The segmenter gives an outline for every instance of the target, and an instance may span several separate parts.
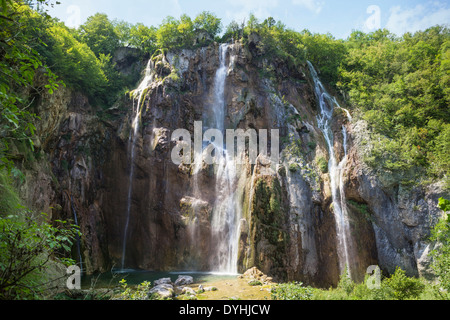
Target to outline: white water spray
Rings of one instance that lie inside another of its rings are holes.
[[[339,106],[337,100],[328,93],[321,82],[312,64],[308,60],[308,64],[314,83],[316,97],[319,101],[320,113],[317,118],[319,127],[323,133],[328,147],[330,159],[329,162],[329,170],[332,195],[333,211],[335,217],[338,242],[338,255],[341,275],[347,267],[348,276],[351,277],[350,252],[350,233],[346,200],[344,190],[344,169],[347,162],[347,132],[345,126],[342,127],[344,154],[343,158],[338,164],[334,150],[334,138],[331,128],[331,124],[333,113],[335,107],[339,108],[345,111],[349,120],[351,120],[350,113],[345,109]]]
[[[212,242],[214,246],[214,255],[212,258],[212,265],[213,271],[224,273],[233,274],[237,274],[237,267],[240,219],[242,215],[242,207],[240,203],[237,190],[238,178],[236,164],[236,159],[232,159],[223,148],[223,146],[215,146],[216,168],[216,197],[211,225],[212,233]],[[228,44],[221,44],[219,50],[219,54],[220,64],[215,76],[214,87],[214,99],[211,110],[213,116],[210,120],[211,125],[223,133],[225,124],[225,89],[228,67],[226,63],[226,56],[228,49]]]
[[[153,80],[153,76],[151,72],[152,61],[150,59],[147,65],[144,78],[139,85],[137,89],[132,92],[133,96],[133,111],[134,117],[133,119],[129,137],[129,144],[131,145],[130,158],[130,169],[128,190],[127,199],[127,209],[123,240],[122,255],[121,267],[124,271],[125,262],[128,233],[129,224],[130,220],[133,186],[132,186],[134,175],[134,168],[135,170],[134,162],[136,154],[136,143],[138,131],[139,129],[140,119],[142,112],[142,108],[141,104],[145,89],[147,89]],[[137,105],[136,102],[136,97],[137,99]]]

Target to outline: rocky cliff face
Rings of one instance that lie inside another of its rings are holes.
[[[31,169],[24,193],[34,206],[52,213],[54,218],[73,219],[76,215],[82,231],[81,254],[85,271],[89,273],[121,267],[127,206],[130,202],[125,267],[153,270],[210,270],[212,257],[216,247],[212,238],[212,217],[217,195],[215,166],[204,163],[196,175],[192,165],[175,165],[171,159],[171,152],[177,142],[171,139],[172,131],[182,128],[194,133],[194,122],[208,117],[208,106],[213,100],[214,77],[219,65],[219,49],[217,43],[208,47],[157,56],[152,64],[153,80],[143,95],[139,130],[135,141],[136,155],[131,164],[130,151],[130,131],[137,100],[125,96],[106,112],[97,112],[82,94],[65,89],[51,97],[44,98],[38,105],[38,113],[44,116],[39,128],[43,158],[41,167],[48,163],[48,170]],[[281,162],[275,166],[266,165],[261,157],[255,165],[246,161],[240,168],[234,185],[242,210],[239,222],[238,270],[242,272],[254,266],[278,280],[299,280],[309,284],[327,287],[337,283],[340,273],[335,219],[332,204],[329,173],[325,167],[330,155],[317,122],[318,109],[308,68],[293,68],[281,60],[268,61],[260,54],[255,38],[246,48],[239,43],[230,45],[226,54],[227,74],[225,88],[225,129],[280,129]],[[349,123],[344,114],[336,110],[333,117],[334,149],[336,159],[344,157],[342,129],[343,124],[350,133],[348,159],[344,173],[345,191],[348,201],[352,256],[350,268],[355,279],[363,279],[367,266],[376,264],[390,273],[397,264],[413,275],[429,272],[426,255],[430,248],[426,241],[430,226],[438,219],[437,199],[445,193],[437,185],[421,188],[404,189],[385,173],[374,172],[361,161],[365,147],[363,143],[367,130],[362,122]],[[127,52],[121,52],[119,58],[123,72],[131,72],[135,58],[127,59]],[[130,167],[134,166],[131,198],[128,199]]]

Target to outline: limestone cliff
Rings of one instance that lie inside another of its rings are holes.
[[[215,247],[211,235],[211,223],[217,190],[214,165],[203,164],[198,174],[194,174],[194,166],[173,164],[170,154],[177,141],[171,141],[172,131],[182,128],[194,133],[194,122],[203,120],[213,99],[214,76],[219,65],[219,44],[213,44],[208,47],[155,56],[152,65],[153,80],[143,94],[139,131],[136,136],[136,156],[130,164],[130,132],[137,100],[130,96],[122,97],[109,110],[102,112],[93,108],[82,94],[64,88],[53,97],[44,97],[36,107],[42,118],[39,129],[42,153],[49,170],[29,169],[29,183],[23,188],[30,203],[42,210],[51,211],[54,218],[72,219],[76,214],[82,231],[81,254],[85,271],[89,273],[120,267],[128,199],[130,168],[134,166],[125,264],[127,268],[138,268],[150,270],[210,270]],[[294,68],[281,60],[268,61],[261,56],[255,39],[245,46],[238,42],[229,45],[226,57],[227,73],[225,88],[225,127],[231,129],[280,129],[281,162],[275,167],[265,165],[261,158],[255,166],[248,162],[240,167],[235,187],[242,210],[239,225],[239,249],[237,262],[240,273],[253,266],[278,280],[299,280],[309,284],[327,287],[337,283],[340,273],[335,220],[332,203],[328,168],[329,152],[317,122],[318,106],[310,73],[307,67]],[[368,266],[377,264],[390,273],[397,264],[413,275],[427,274],[428,230],[438,217],[437,200],[444,192],[435,185],[425,188],[414,187],[408,190],[365,166],[362,160],[363,138],[367,132],[363,122],[349,122],[343,113],[336,109],[333,116],[334,152],[337,159],[344,158],[342,125],[349,131],[349,153],[344,173],[351,232],[352,268],[355,279],[362,279]],[[128,64],[137,62],[142,68],[146,63],[121,52],[118,60],[124,73],[134,69]]]

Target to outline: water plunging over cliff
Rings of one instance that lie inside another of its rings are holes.
[[[237,273],[238,244],[239,230],[239,223],[242,213],[242,209],[238,197],[236,185],[238,181],[236,161],[229,156],[226,149],[221,146],[216,146],[215,153],[216,160],[215,164],[216,180],[216,197],[214,205],[211,226],[212,233],[213,253],[211,264],[212,271],[227,273]],[[206,122],[224,134],[225,120],[225,88],[228,66],[226,63],[226,56],[228,49],[228,44],[221,44],[219,50],[219,54],[220,64],[215,76],[213,96],[213,102],[211,106],[211,110],[212,119],[207,119]]]
[[[83,272],[83,264],[81,252],[81,240],[79,234],[76,235],[77,251],[80,266],[80,270],[82,274]],[[74,218],[74,222],[77,227],[79,227],[78,218],[76,210],[74,204],[73,198],[74,197],[70,196],[71,207],[73,212]]]
[[[346,113],[350,120],[351,118],[347,110],[340,107],[335,98],[328,93],[321,82],[312,64],[308,60],[308,64],[314,83],[315,94],[319,103],[320,113],[317,118],[319,127],[323,134],[326,141],[329,153],[329,170],[332,195],[333,212],[335,217],[338,242],[338,254],[341,274],[347,269],[348,274],[351,278],[351,266],[350,262],[351,256],[350,243],[350,234],[347,208],[343,182],[343,173],[347,160],[347,132],[345,126],[342,127],[344,152],[344,156],[340,162],[336,158],[334,150],[334,138],[331,126],[334,108],[337,107],[343,109]]]
[[[137,136],[139,129],[140,119],[142,111],[142,99],[144,95],[144,90],[149,86],[151,82],[153,77],[151,73],[151,58],[147,65],[144,78],[139,85],[137,89],[133,91],[133,113],[134,117],[133,119],[129,137],[130,153],[130,169],[128,187],[126,220],[124,230],[122,253],[121,267],[123,271],[125,265],[126,249],[127,242],[132,200],[133,184],[132,186],[134,175],[134,162],[136,154],[136,144]],[[137,103],[135,102],[137,97]]]

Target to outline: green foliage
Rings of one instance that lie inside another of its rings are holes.
[[[348,203],[356,209],[358,213],[364,216],[364,218],[368,220],[368,221],[372,221],[373,219],[373,218],[370,212],[367,204],[363,203],[359,203],[355,201],[351,200],[348,200]]]
[[[259,39],[256,50],[256,54],[263,58],[267,58],[271,63],[277,58],[285,61],[290,68],[296,69],[309,60],[317,67],[321,75],[322,79],[334,85],[338,80],[338,75],[340,63],[344,58],[347,51],[344,41],[335,39],[331,34],[313,34],[307,30],[300,32],[295,31],[286,27],[281,21],[277,21],[271,17],[265,19],[261,24],[254,15],[251,14],[246,24],[240,25],[233,20],[227,27],[224,35],[221,41],[240,40],[245,44],[249,43],[250,39],[257,35]],[[267,70],[272,72],[277,69],[266,65]]]
[[[120,299],[125,300],[148,300],[149,298],[148,293],[151,287],[151,283],[147,281],[145,281],[140,284],[134,288],[129,287],[125,279],[122,279],[119,283],[121,288]]]
[[[17,205],[20,203],[20,199],[14,188],[12,186],[12,176],[8,174],[5,170],[0,170],[0,212],[4,214],[9,214],[7,215],[16,214],[19,210],[21,208]]]
[[[36,299],[41,297],[45,289],[47,278],[45,271],[50,259],[56,259],[65,264],[74,264],[73,260],[65,258],[65,254],[70,253],[71,247],[79,233],[77,227],[66,222],[57,220],[52,223],[48,222],[46,215],[42,214],[41,217],[34,216],[31,212],[17,203],[13,214],[0,216],[0,299]]]
[[[339,282],[337,288],[328,290],[316,289],[312,289],[312,299],[317,300],[412,300],[421,299],[426,290],[430,291],[433,287],[430,285],[426,286],[422,279],[406,276],[403,270],[397,267],[395,273],[388,277],[380,279],[380,283],[379,287],[374,286],[370,277],[367,275],[362,283],[356,283],[351,280],[348,275],[347,270],[342,274]],[[434,295],[427,292],[429,298]]]
[[[328,164],[327,160],[323,157],[319,157],[317,160],[317,164],[319,168],[319,170],[323,173],[327,173],[328,171]]]
[[[143,53],[147,53],[152,54],[157,48],[156,42],[157,40],[156,34],[157,28],[153,27],[147,27],[141,23],[137,23],[136,25],[131,26],[129,36],[130,36],[129,43],[130,46],[140,49]]]
[[[66,84],[75,89],[84,91],[91,97],[105,89],[108,80],[104,71],[105,66],[110,58],[101,53],[98,59],[86,43],[79,42],[69,30],[65,26],[58,24],[54,24],[48,28],[48,34],[51,38],[52,45],[50,53],[48,57],[48,61],[55,73],[59,74],[65,80]]]
[[[304,287],[301,282],[293,282],[289,283],[276,284],[272,287],[271,292],[271,299],[274,300],[311,300],[312,296],[312,291],[310,287]]]
[[[348,272],[348,268],[347,265],[343,273],[340,277],[340,279],[337,287],[338,289],[344,291],[348,296],[353,291],[355,287],[355,283],[352,281],[350,276]]]
[[[217,18],[213,13],[206,11],[205,11],[201,13],[193,20],[194,25],[194,29],[196,32],[201,31],[205,31],[209,36],[212,39],[222,31],[221,19]]]
[[[78,29],[78,36],[82,42],[87,44],[90,49],[94,52],[98,58],[100,54],[109,55],[113,55],[115,51],[119,46],[120,40],[113,23],[108,18],[106,14],[97,13],[95,15],[88,17],[87,21]]]
[[[361,118],[367,121],[373,133],[371,141],[373,148],[367,160],[369,165],[398,172],[409,170],[423,176],[425,170],[432,178],[446,178],[449,186],[448,175],[450,168],[450,155],[448,151],[450,147],[450,116],[448,87],[449,79],[448,73],[450,62],[449,29],[438,26],[413,34],[407,33],[401,37],[397,37],[382,29],[372,33],[354,32],[345,43],[347,52],[339,68],[339,79],[337,86],[348,94],[350,103],[358,110]]]
[[[262,285],[261,281],[254,279],[250,281],[247,283],[251,286],[260,286]]]
[[[420,279],[409,277],[406,276],[405,272],[401,268],[397,267],[395,273],[391,277],[384,279],[381,286],[384,293],[385,299],[392,300],[396,300],[417,299],[420,295],[424,289],[424,285]]]
[[[25,141],[30,149],[34,146],[32,138],[35,132],[34,120],[37,116],[30,111],[30,102],[24,92],[33,89],[47,91],[51,94],[61,85],[56,76],[43,62],[37,51],[33,47],[34,43],[39,43],[40,39],[27,31],[26,24],[28,20],[37,14],[26,6],[23,1],[17,0],[3,2],[0,13],[0,66],[0,108],[0,168],[5,167],[11,170],[13,166],[12,161],[14,155],[10,154],[10,144]],[[42,88],[34,88],[34,75],[39,68],[46,77],[47,81]]]
[[[254,214],[250,226],[254,238],[253,243],[257,243],[263,240],[273,248],[273,254],[269,257],[272,261],[272,267],[277,268],[284,263],[282,258],[286,249],[286,245],[289,240],[289,235],[285,228],[285,216],[283,215],[282,196],[281,186],[278,179],[274,178],[271,182],[259,178],[254,185],[254,194],[252,204]]]
[[[211,13],[206,11],[199,14],[193,21],[190,17],[184,14],[178,19],[171,16],[165,18],[159,27],[156,32],[156,39],[157,47],[161,49],[176,50],[184,48],[191,49],[195,47],[207,45],[221,30],[221,20]],[[206,32],[207,36],[199,39],[198,42],[195,41],[197,36],[199,36],[201,32]]]
[[[77,30],[69,29],[62,23],[49,19],[29,9],[29,15],[25,22],[27,33],[42,40],[36,46],[36,50],[45,63],[51,66],[52,71],[64,80],[65,84],[71,88],[85,93],[93,104],[108,107],[114,103],[118,93],[128,86],[133,85],[136,80],[133,76],[123,76],[116,71],[115,66],[112,62],[112,58],[117,48],[127,42],[138,45],[140,49],[155,50],[147,47],[146,35],[140,33],[136,34],[137,30],[141,31],[140,26],[132,26],[121,21],[110,22],[106,15],[98,14],[88,18],[87,22]]]
[[[436,274],[440,282],[440,286],[448,292],[450,292],[450,276],[449,272],[450,268],[450,219],[448,213],[450,210],[450,201],[441,197],[439,200],[439,208],[444,211],[444,215],[432,230],[430,240],[435,242],[438,244],[431,253],[433,260],[432,267]]]
[[[319,34],[317,33],[313,34],[307,30],[305,30],[300,33],[300,40],[306,51],[306,59],[312,62],[319,73],[322,80],[332,85],[336,85],[339,75],[339,66],[346,55],[347,51],[344,41],[335,39],[331,34]]]
[[[131,30],[132,30],[134,26],[130,23],[122,20],[118,20],[116,19],[110,22],[113,26],[114,32],[117,37],[119,46],[125,47],[130,45],[130,42],[133,37],[132,33],[131,35]]]

